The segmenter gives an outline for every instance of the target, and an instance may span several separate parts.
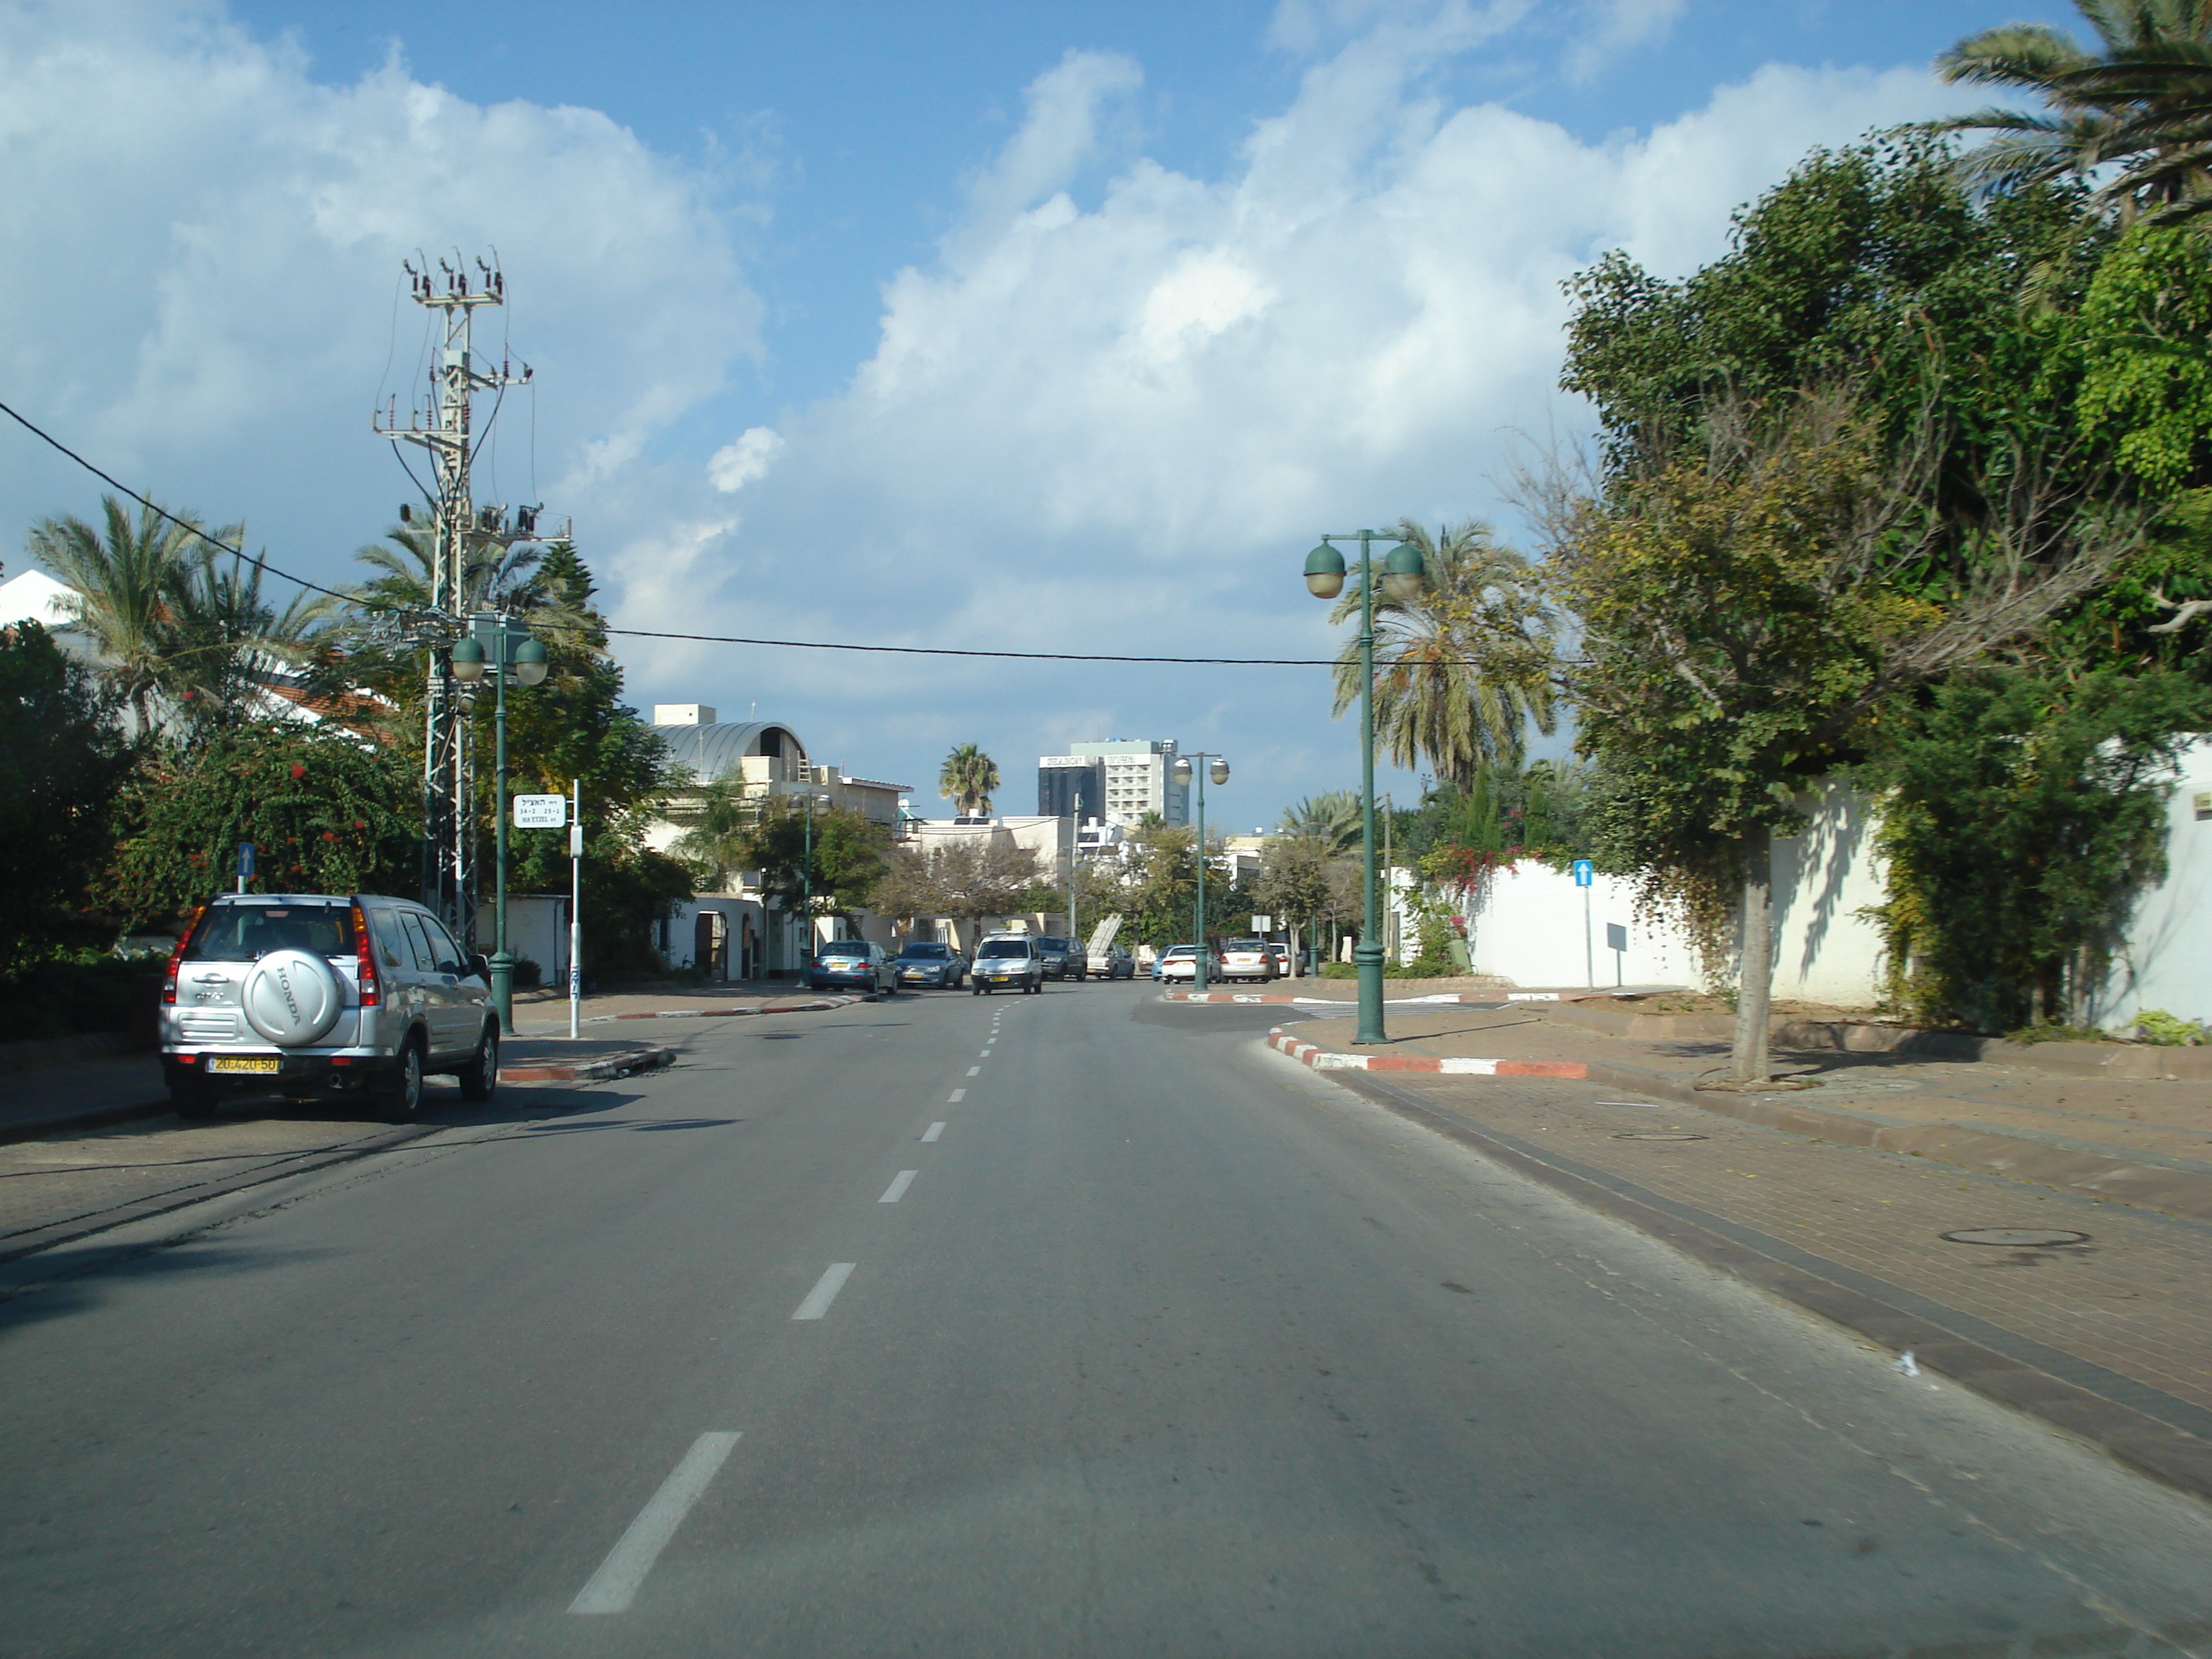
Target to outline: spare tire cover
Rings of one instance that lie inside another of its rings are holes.
[[[333,1026],[343,1005],[343,990],[336,974],[324,958],[303,951],[285,948],[263,956],[246,974],[240,998],[245,1018],[257,1033],[279,1046],[294,1047],[313,1043]]]

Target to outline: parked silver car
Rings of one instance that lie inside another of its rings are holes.
[[[299,1099],[329,1092],[367,1097],[386,1117],[408,1121],[420,1111],[426,1073],[451,1073],[471,1102],[490,1098],[499,1077],[499,1030],[483,957],[465,955],[434,914],[410,901],[367,895],[245,895],[220,897],[199,912],[169,961],[161,1012],[161,1062],[175,1110],[185,1118],[209,1117],[224,1094],[280,1092]]]

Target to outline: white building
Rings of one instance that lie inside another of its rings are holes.
[[[709,705],[656,704],[653,724],[692,780],[690,787],[670,792],[665,816],[647,831],[647,845],[667,852],[697,820],[705,785],[735,783],[748,803],[815,799],[819,810],[846,810],[892,827],[901,825],[900,798],[913,786],[851,776],[836,766],[813,763],[795,732],[778,721],[720,723]],[[767,905],[757,872],[732,872],[726,891],[701,893],[661,922],[655,940],[673,967],[721,980],[799,975],[816,944],[851,933],[890,945],[889,922],[863,914],[855,927],[830,915],[815,918],[811,941],[804,920]]]
[[[1041,799],[1050,792],[1043,775],[1057,770],[1103,774],[1103,802],[1085,801],[1085,816],[1112,824],[1134,826],[1146,812],[1156,813],[1171,826],[1186,823],[1189,819],[1188,788],[1175,781],[1172,769],[1178,752],[1176,740],[1115,740],[1074,743],[1061,755],[1040,757]]]

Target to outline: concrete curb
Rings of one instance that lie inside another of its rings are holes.
[[[1855,1287],[1719,1230],[1725,1224],[1701,1224],[1689,1208],[1644,1194],[1630,1182],[1598,1180],[1558,1166],[1536,1149],[1522,1148],[1377,1081],[1346,1077],[1339,1082],[1386,1109],[1427,1127],[1582,1204],[1892,1351],[1912,1350],[1920,1366],[2075,1438],[2151,1477],[2201,1499],[2212,1500],[2212,1443],[1951,1329],[1942,1319],[1884,1299],[1878,1281],[1871,1289]],[[1951,1316],[1961,1323],[1979,1323],[1954,1311]]]
[[[1437,1073],[1488,1076],[1538,1076],[1577,1079],[1586,1078],[1589,1068],[1577,1062],[1378,1054],[1348,1054],[1298,1041],[1279,1026],[1269,1032],[1268,1046],[1314,1069]]]
[[[1607,1087],[1657,1096],[1692,1108],[1822,1140],[1950,1163],[2020,1181],[2081,1192],[2090,1196],[2203,1220],[2212,1220],[2212,1176],[2139,1160],[2084,1146],[2069,1146],[1954,1123],[1895,1124],[1875,1115],[1820,1104],[1798,1093],[1764,1095],[1698,1090],[1674,1077],[1640,1068],[1593,1061],[1580,1074]]]
[[[502,1084],[602,1081],[667,1066],[674,1062],[677,1052],[668,1047],[633,1050],[573,1065],[555,1064],[502,1067],[498,1080]]]
[[[1385,1006],[1401,1007],[1469,1006],[1494,1007],[1514,1002],[1575,1002],[1595,997],[1613,995],[1611,992],[1496,990],[1428,994],[1402,998],[1386,998]],[[1274,1004],[1357,1010],[1356,998],[1313,997],[1279,994],[1164,991],[1160,1000],[1171,1002],[1196,1003]]]

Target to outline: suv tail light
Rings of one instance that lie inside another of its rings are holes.
[[[196,908],[173,947],[166,969],[161,1000],[164,1005],[176,1004],[180,968],[184,952],[207,908],[201,906]]]
[[[364,1007],[378,1006],[380,1002],[380,988],[376,971],[372,939],[364,908],[356,902],[351,908],[351,920],[356,939],[357,967],[359,984],[359,1006]]]

